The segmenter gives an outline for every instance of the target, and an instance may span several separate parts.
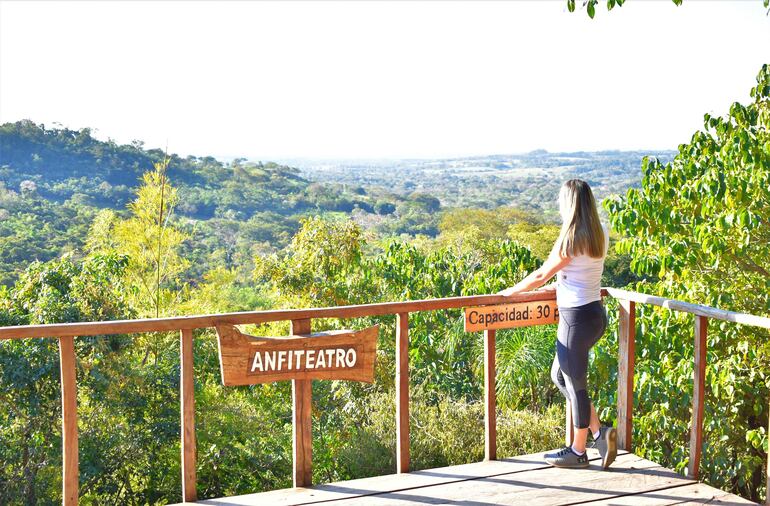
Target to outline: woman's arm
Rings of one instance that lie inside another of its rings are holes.
[[[509,296],[514,294],[533,290],[543,285],[570,262],[570,257],[562,257],[555,251],[552,252],[542,266],[531,273],[521,281],[514,286],[498,292],[499,295]],[[555,285],[553,284],[545,288],[551,290],[555,289]]]

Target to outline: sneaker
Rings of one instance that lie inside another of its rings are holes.
[[[613,427],[600,427],[600,436],[594,443],[594,447],[599,451],[602,461],[602,468],[605,469],[614,461],[617,455],[617,430]]]
[[[588,467],[589,463],[586,451],[582,455],[578,455],[568,446],[565,447],[555,452],[545,454],[544,457],[545,461],[555,467],[576,468]]]

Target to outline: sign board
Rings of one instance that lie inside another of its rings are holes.
[[[221,325],[216,327],[218,338],[222,379],[225,386],[248,385],[285,380],[306,379],[339,379],[372,382],[374,377],[374,365],[378,332],[378,325],[359,331],[339,330],[284,337],[257,337],[244,334],[232,325]]]
[[[503,329],[537,325],[558,323],[558,309],[556,302],[552,301],[538,301],[488,306],[470,307],[465,309],[465,332],[471,332],[496,329]]]

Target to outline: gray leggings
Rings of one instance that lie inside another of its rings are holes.
[[[586,390],[587,386],[587,371],[589,350],[602,336],[607,326],[607,315],[603,305],[599,300],[577,307],[559,307],[559,320],[557,333],[556,354],[551,371],[551,377],[553,381],[571,405],[573,425],[577,428],[588,428],[590,420],[590,401]]]

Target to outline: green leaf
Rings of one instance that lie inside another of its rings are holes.
[[[593,19],[595,14],[595,4],[596,0],[589,0],[588,4],[587,5],[587,12],[590,18]]]
[[[567,5],[569,12],[574,12],[575,8],[575,0],[567,0]]]

